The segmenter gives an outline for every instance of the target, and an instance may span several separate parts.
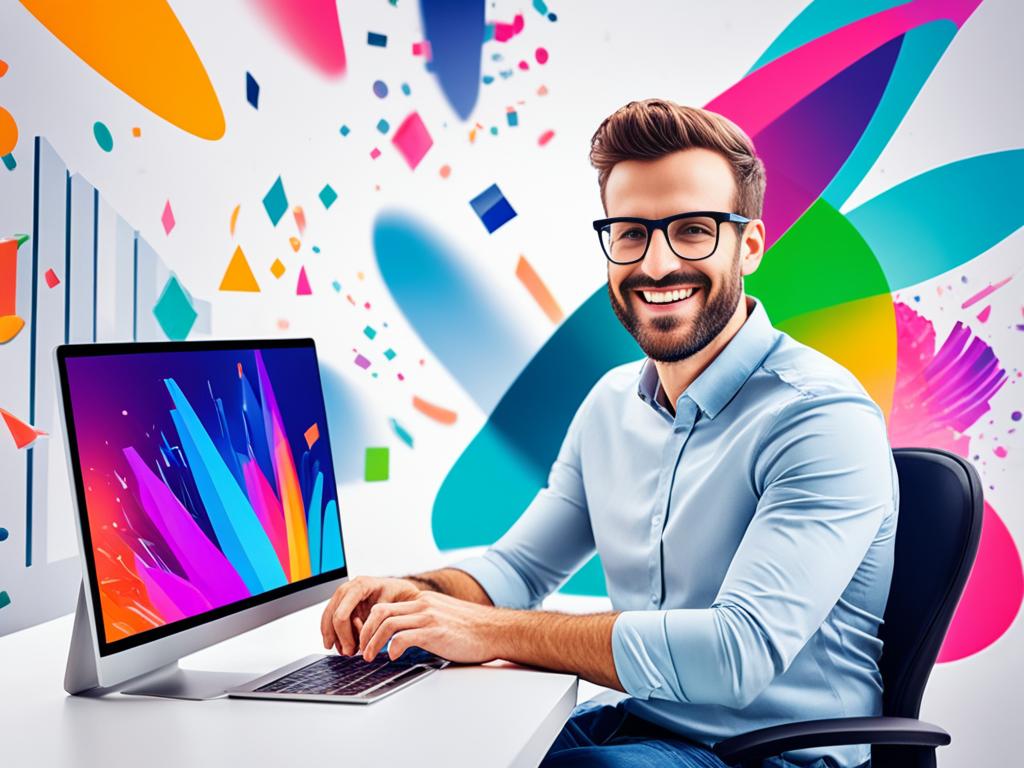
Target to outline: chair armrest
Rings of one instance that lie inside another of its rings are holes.
[[[861,744],[876,744],[933,747],[948,745],[951,740],[949,734],[940,727],[913,718],[891,717],[861,717],[814,720],[768,727],[726,739],[715,745],[714,752],[724,762],[731,765],[772,757],[788,751],[816,747]]]

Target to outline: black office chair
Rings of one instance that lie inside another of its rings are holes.
[[[950,743],[950,736],[942,728],[917,720],[924,689],[977,553],[983,516],[982,484],[976,470],[968,461],[954,454],[937,449],[907,448],[893,450],[899,479],[900,499],[895,549],[894,572],[880,636],[884,644],[879,664],[883,685],[882,716],[816,720],[773,726],[730,738],[718,743],[713,750],[726,764],[750,768],[761,765],[762,760],[787,751],[814,747],[865,744],[872,744],[872,768],[936,768],[935,748]]]

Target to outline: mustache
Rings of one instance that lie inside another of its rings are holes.
[[[640,289],[670,289],[677,286],[694,285],[706,289],[710,289],[711,283],[709,276],[699,272],[695,273],[673,272],[657,280],[653,280],[641,274],[630,275],[620,283],[619,288],[621,292]]]

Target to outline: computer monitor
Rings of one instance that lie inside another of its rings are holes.
[[[245,675],[180,671],[176,662],[185,655],[325,599],[347,575],[327,421],[314,340],[291,340],[63,345],[55,350],[70,473],[73,482],[83,577],[65,682],[68,693],[113,688],[135,680],[136,692],[204,699],[245,681]]]

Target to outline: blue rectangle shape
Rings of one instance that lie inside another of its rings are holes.
[[[488,231],[491,234],[518,214],[512,207],[496,184],[494,184],[469,202]]]
[[[387,47],[387,35],[373,32],[368,32],[367,37],[367,41],[368,45],[379,47]]]
[[[260,86],[250,72],[246,72],[246,97],[248,102],[253,108],[258,109],[258,102],[259,100]]]

